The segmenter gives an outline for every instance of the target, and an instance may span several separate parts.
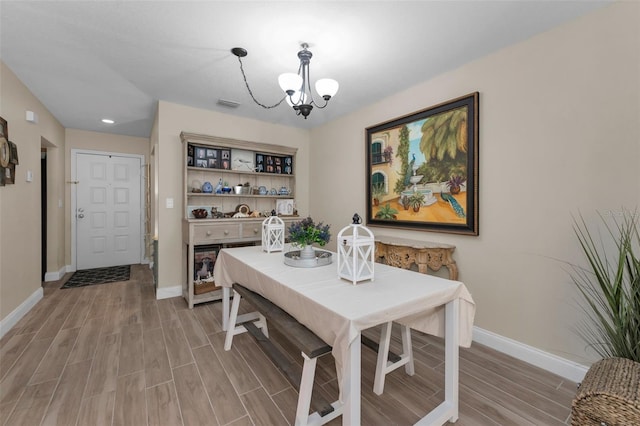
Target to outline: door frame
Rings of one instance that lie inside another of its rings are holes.
[[[84,154],[108,156],[114,156],[131,158],[135,158],[140,160],[140,227],[140,261],[145,262],[145,237],[146,233],[144,221],[144,202],[146,194],[143,169],[145,165],[145,156],[141,154],[134,154],[83,149],[71,149],[71,184],[70,199],[71,209],[70,213],[71,227],[71,268],[70,272],[76,271],[77,262],[76,237],[76,203],[77,189],[76,185],[77,179],[77,159],[78,154]]]

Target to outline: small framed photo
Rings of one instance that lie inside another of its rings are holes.
[[[230,160],[228,159],[224,159],[223,157],[221,164],[221,168],[227,170],[231,169],[230,168]]]
[[[276,201],[276,211],[277,215],[290,216],[294,214],[294,200],[292,199],[279,199],[277,200]]]
[[[207,246],[196,246],[194,249],[194,280],[206,279],[213,276],[213,270],[215,262],[216,262],[218,253],[221,247],[220,245],[211,245]]]
[[[230,150],[221,150],[221,156],[222,160],[230,160]]]
[[[208,163],[206,159],[197,159],[196,162],[196,167],[204,168],[208,168]]]
[[[190,144],[188,144],[187,155],[193,157],[194,155],[194,146]]]
[[[254,161],[254,157],[251,151],[236,149],[232,149],[231,154],[231,160],[232,170],[247,171],[254,171],[256,168]]]
[[[194,164],[193,160],[193,156],[188,156],[187,159],[187,166],[188,166],[192,167]]]
[[[217,158],[217,150],[211,149],[207,149],[206,152],[206,157],[209,158]]]
[[[205,148],[197,147],[195,148],[196,158],[199,159],[205,159],[206,157],[206,150]]]
[[[218,168],[218,162],[217,158],[209,158],[208,161],[208,168]]]

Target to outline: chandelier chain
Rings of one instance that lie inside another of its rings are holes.
[[[243,68],[243,64],[241,59],[238,55],[238,58],[240,65],[241,72],[243,76],[244,81],[248,91],[253,101],[258,105],[266,109],[271,109],[279,106],[286,98],[286,96],[281,99],[280,101],[273,105],[269,106],[263,104],[258,101],[253,94],[252,90],[251,90],[247,80],[246,75]]]

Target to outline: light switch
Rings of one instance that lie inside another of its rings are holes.
[[[167,198],[166,201],[166,208],[174,208],[174,199],[172,198]]]
[[[26,174],[26,181],[28,182],[32,182],[33,178],[33,172],[30,170],[28,170]]]

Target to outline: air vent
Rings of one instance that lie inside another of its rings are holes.
[[[241,103],[229,100],[222,99],[218,99],[217,103],[220,105],[231,108],[237,108],[240,104]]]

